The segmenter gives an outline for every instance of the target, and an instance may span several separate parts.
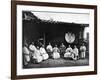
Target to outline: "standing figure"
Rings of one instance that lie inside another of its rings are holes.
[[[23,51],[23,63],[25,66],[29,64],[28,63],[30,62],[30,52],[28,48],[28,44],[26,42],[25,44],[22,51]]]
[[[48,54],[49,54],[50,59],[52,57],[52,53],[53,49],[50,43],[49,42],[49,46],[48,44],[46,48]]]
[[[42,45],[42,47],[40,49],[40,53],[42,56],[44,61],[45,60],[49,58],[49,56],[46,51],[44,47],[44,45]]]
[[[74,59],[74,56],[72,48],[70,46],[69,44],[69,46],[66,50],[65,55],[64,53],[64,58],[70,58]]]
[[[80,50],[81,56],[79,57],[84,58],[86,57],[86,48],[84,44],[82,44],[82,47],[81,45]]]
[[[75,55],[74,59],[76,60],[79,59],[79,53],[78,55],[79,51],[78,49],[75,44],[74,47],[73,52]]]
[[[66,50],[66,48],[64,44],[62,43],[60,47],[60,53],[62,57],[63,57]]]
[[[55,59],[60,58],[60,53],[58,52],[60,52],[56,44],[54,48],[53,47],[53,52],[52,57]]]

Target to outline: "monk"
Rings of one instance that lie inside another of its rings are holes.
[[[44,47],[44,46],[43,44],[41,48],[40,46],[40,54],[42,55],[43,59],[43,60],[47,60],[49,57],[49,56],[46,51]]]
[[[72,49],[70,45],[69,46],[66,50],[64,56],[64,58],[70,58],[74,59],[73,49]]]
[[[74,56],[75,60],[79,59],[79,53],[78,55],[79,51],[77,47],[76,46],[76,45],[74,45],[73,53],[75,54],[75,58]]]
[[[86,56],[86,48],[84,44],[82,44],[81,48],[80,46],[81,58],[85,58]]]
[[[33,60],[34,59],[35,59],[35,63],[38,63],[42,62],[43,58],[40,52],[39,47],[37,47],[37,48],[34,52]]]
[[[60,47],[60,53],[62,57],[63,57],[66,50],[66,48],[64,44],[62,43]]]
[[[34,51],[36,51],[36,48],[33,41],[29,46],[29,50],[30,50],[31,57],[34,56]]]
[[[23,51],[23,62],[25,66],[29,64],[28,63],[30,62],[30,52],[28,48],[28,44],[26,42],[25,44],[22,51]]]
[[[60,52],[59,54],[60,51],[57,46],[56,44],[55,47],[53,49],[53,53],[52,57],[55,59],[60,58]]]
[[[49,42],[49,46],[48,44],[46,48],[48,55],[49,53],[49,58],[53,57],[52,56],[53,49],[50,43]]]

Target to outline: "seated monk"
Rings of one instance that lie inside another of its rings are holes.
[[[49,54],[50,59],[52,57],[52,53],[53,49],[50,43],[49,42],[49,46],[48,44],[46,48],[48,54]]]
[[[73,51],[74,55],[75,53],[75,58],[74,56],[75,60],[79,59],[79,53],[78,55],[79,52],[77,47],[75,45]]]
[[[66,50],[64,56],[66,58],[70,58],[74,59],[74,56],[72,48],[70,46],[69,44],[69,46]]]
[[[42,45],[42,47],[40,49],[40,53],[42,56],[44,61],[45,60],[49,58],[49,56],[46,51],[44,47],[44,45]]]
[[[36,51],[37,50],[34,44],[34,42],[33,42],[29,45],[29,49],[30,51],[31,57],[34,56],[34,51]]]
[[[30,52],[28,48],[28,44],[26,43],[24,46],[22,52],[23,50],[23,61],[24,59],[23,64],[26,65],[30,62]]]
[[[54,49],[53,47],[53,52],[52,57],[55,59],[60,58],[60,53],[58,52],[60,52],[58,48],[57,49],[57,45],[55,45]]]
[[[34,60],[35,58],[35,63],[38,63],[42,62],[43,58],[41,54],[40,53],[39,47],[37,47],[37,48],[34,52],[34,56],[32,56]]]

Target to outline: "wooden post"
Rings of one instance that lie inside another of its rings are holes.
[[[43,42],[45,48],[45,33],[43,33],[43,38],[44,36]]]

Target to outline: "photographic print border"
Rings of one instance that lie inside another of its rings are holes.
[[[11,78],[12,80],[19,79],[23,79],[36,78],[40,78],[51,77],[55,77],[68,76],[83,75],[88,75],[97,74],[97,6],[95,5],[85,5],[75,4],[71,4],[55,3],[40,2],[24,1],[11,1]],[[93,9],[94,11],[94,71],[77,72],[61,73],[44,74],[40,74],[32,75],[33,74],[29,75],[17,75],[17,15],[16,17],[17,13],[17,5],[24,5],[39,6],[43,6],[47,7],[46,6],[50,7],[54,7],[67,8],[73,8],[88,9]]]

